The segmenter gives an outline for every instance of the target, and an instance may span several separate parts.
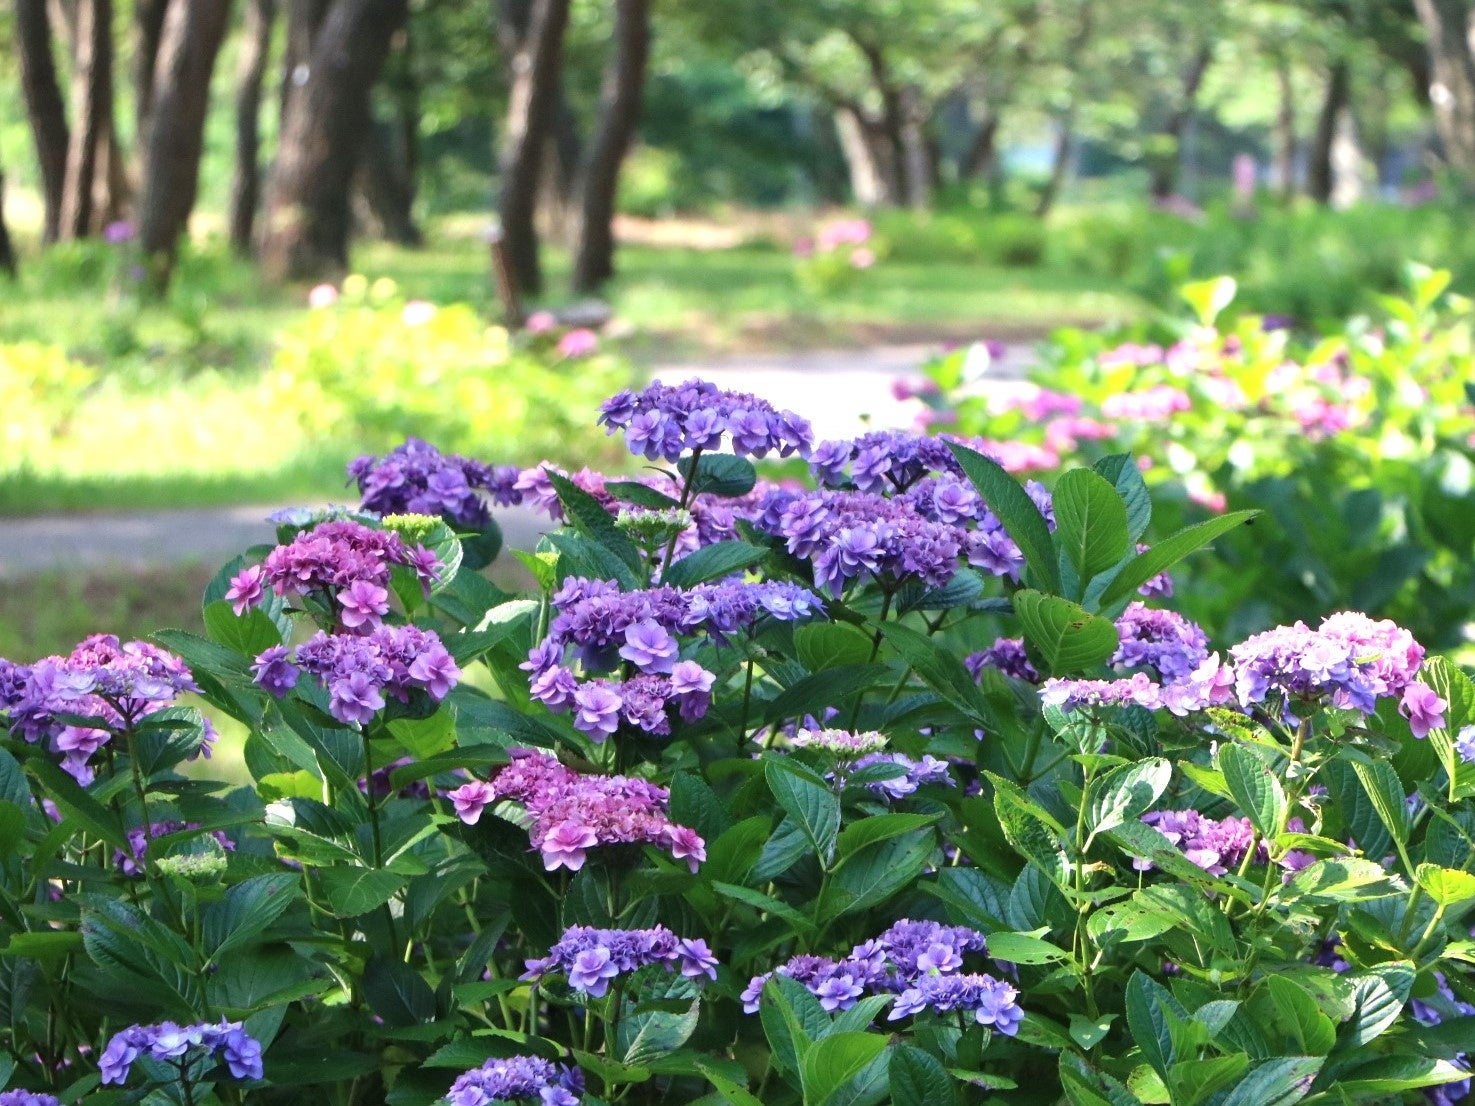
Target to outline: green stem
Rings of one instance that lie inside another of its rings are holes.
[[[873,636],[872,645],[867,664],[874,664],[879,654],[883,638],[883,625],[890,612],[894,592],[888,589],[883,591],[883,598],[877,621],[877,628]],[[848,728],[854,730],[858,722],[861,709],[866,694],[863,690],[857,696],[851,715]]]

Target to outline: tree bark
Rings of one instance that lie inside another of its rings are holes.
[[[144,138],[144,173],[139,209],[139,238],[155,289],[167,288],[182,237],[195,203],[212,72],[229,16],[230,0],[172,0],[168,7],[161,34],[152,95],[151,124]]]
[[[1040,218],[1048,216],[1058,198],[1067,177],[1074,149],[1075,133],[1076,104],[1073,98],[1057,119],[1057,136],[1052,156],[1051,171],[1048,179],[1037,200],[1035,215]]]
[[[900,148],[906,202],[914,209],[930,208],[937,178],[936,162],[927,131],[931,110],[919,88],[913,84],[907,84],[898,90],[898,107],[901,113]]]
[[[616,0],[613,54],[604,74],[598,129],[591,144],[589,156],[582,173],[579,230],[572,275],[573,290],[582,293],[592,292],[614,275],[614,247],[613,226],[620,168],[634,137],[640,119],[650,42],[650,0]]]
[[[853,201],[864,207],[875,207],[887,202],[884,175],[866,131],[866,125],[858,108],[850,105],[837,105],[834,114],[837,135],[848,172]]]
[[[16,0],[15,17],[22,88],[39,165],[45,207],[43,241],[54,242],[59,236],[65,185],[69,132],[52,50],[52,30],[45,0]]]
[[[1317,204],[1326,205],[1331,201],[1335,180],[1333,165],[1333,150],[1339,122],[1347,106],[1349,98],[1349,66],[1346,60],[1339,58],[1334,62],[1330,72],[1309,156],[1307,183],[1308,194]]]
[[[393,37],[407,19],[407,0],[334,0],[314,38],[308,58],[293,71],[285,124],[268,191],[261,255],[263,273],[271,280],[305,279],[346,268],[349,231],[349,190],[364,134],[371,122],[369,94],[383,67]]]
[[[1001,122],[1001,113],[990,103],[976,130],[960,165],[958,177],[962,180],[993,180],[998,165],[997,140]]]
[[[911,202],[903,132],[904,121],[900,94],[891,79],[883,48],[871,43],[855,39],[871,73],[872,81],[880,97],[882,108],[880,117],[866,129],[873,147],[879,150],[878,162],[883,176],[888,204],[903,205]]]
[[[238,66],[235,102],[235,155],[228,216],[230,243],[238,255],[247,256],[252,252],[254,222],[260,196],[260,140],[259,121],[264,79],[276,14],[276,0],[248,0]]]
[[[386,68],[384,80],[394,110],[388,122],[375,118],[366,134],[354,183],[353,203],[356,222],[373,236],[408,247],[419,247],[424,239],[413,217],[419,157],[419,90],[413,70],[413,43],[408,27],[399,35]]]
[[[1195,112],[1198,93],[1204,76],[1212,60],[1212,46],[1206,42],[1191,61],[1184,75],[1181,99],[1169,118],[1162,132],[1165,148],[1153,165],[1150,176],[1150,196],[1157,201],[1167,200],[1176,191],[1181,165],[1182,141]]]
[[[1275,148],[1273,174],[1278,185],[1283,202],[1289,203],[1295,195],[1297,143],[1295,107],[1295,92],[1292,72],[1287,58],[1279,58],[1276,67],[1279,98],[1275,129]]]
[[[152,114],[155,92],[155,73],[169,0],[134,0],[134,17],[135,37],[132,73],[135,102],[135,142],[141,162],[146,156],[147,136]]]
[[[106,182],[110,164],[117,161],[111,154],[112,82],[111,0],[79,0],[77,7],[72,79],[74,120],[70,135],[59,230],[62,237],[79,239],[97,231],[104,214],[96,200],[100,180]]]
[[[543,286],[536,218],[539,182],[543,167],[543,144],[551,128],[561,78],[563,42],[569,16],[570,0],[534,0],[528,15],[527,29],[511,58],[512,81],[510,90],[499,209],[506,253],[520,291],[527,295],[540,295]]]
[[[5,177],[3,171],[0,171],[0,271],[12,279],[17,275],[17,262],[13,244],[5,217],[4,207],[5,193]]]
[[[296,88],[307,80],[313,43],[333,0],[286,0],[286,38],[283,52],[281,82],[279,93],[279,133],[285,133],[289,102]]]
[[[1464,177],[1468,187],[1475,188],[1475,7],[1460,0],[1414,0],[1414,6],[1426,33],[1431,65],[1430,101],[1434,109],[1435,121],[1447,162]]]

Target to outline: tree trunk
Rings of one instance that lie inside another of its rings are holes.
[[[75,117],[70,136],[59,230],[62,237],[83,238],[97,230],[103,214],[98,208],[96,192],[100,180],[106,180],[111,157],[112,79],[111,0],[81,0],[77,3],[72,83],[72,100]]]
[[[229,16],[230,0],[172,0],[168,7],[160,39],[152,99],[151,124],[144,140],[142,192],[139,207],[139,238],[155,289],[167,289],[182,236],[195,202],[212,72]]]
[[[308,58],[293,71],[285,124],[269,186],[261,258],[264,273],[272,280],[303,279],[346,268],[349,230],[349,190],[363,136],[371,123],[369,95],[387,57],[391,40],[407,18],[407,0],[334,0],[314,38]]]
[[[279,133],[285,133],[289,103],[295,90],[306,83],[310,69],[309,64],[315,38],[333,0],[286,0],[286,38],[283,52],[281,82],[279,93]]]
[[[1273,174],[1279,188],[1283,202],[1289,203],[1295,195],[1295,186],[1297,146],[1294,81],[1289,62],[1283,58],[1279,58],[1276,67],[1279,98],[1275,129],[1275,148]]]
[[[959,171],[959,180],[992,180],[997,170],[998,162],[997,142],[1001,119],[1001,113],[991,104],[985,109],[985,113],[960,164]]]
[[[230,243],[238,255],[248,256],[252,250],[254,223],[260,195],[260,143],[259,120],[265,71],[270,51],[272,31],[276,15],[276,0],[248,0],[238,66],[235,106],[235,157],[228,216]]]
[[[404,246],[417,247],[423,243],[423,237],[413,218],[414,187],[406,168],[397,155],[386,126],[375,122],[366,134],[354,183],[354,212],[356,221],[369,235]]]
[[[898,107],[901,113],[900,146],[906,201],[914,210],[930,208],[936,182],[936,165],[927,133],[927,127],[930,117],[930,108],[918,87],[908,83],[898,91]]]
[[[873,148],[879,150],[878,162],[883,176],[888,204],[903,205],[911,201],[905,158],[905,143],[903,135],[903,111],[899,92],[891,80],[884,53],[880,47],[857,40],[857,44],[867,63],[873,83],[879,94],[882,106],[880,118],[867,128]]]
[[[1307,184],[1308,195],[1318,204],[1325,205],[1331,201],[1334,186],[1333,151],[1339,122],[1347,106],[1349,95],[1349,67],[1347,61],[1339,58],[1334,63],[1330,72],[1309,156]]]
[[[1183,140],[1196,109],[1197,95],[1212,58],[1212,46],[1206,43],[1198,51],[1184,75],[1182,94],[1178,105],[1169,117],[1162,132],[1163,148],[1153,165],[1150,176],[1150,196],[1156,201],[1166,200],[1176,192],[1181,165],[1181,155]]]
[[[848,172],[853,201],[864,207],[878,206],[887,202],[884,176],[876,154],[866,132],[866,125],[858,108],[851,105],[838,105],[835,110],[834,116],[837,135]]]
[[[354,185],[353,205],[356,224],[366,229],[370,235],[408,247],[419,247],[424,240],[413,216],[419,153],[419,92],[413,70],[411,38],[407,27],[399,36],[386,67],[384,82],[393,106],[392,118],[387,122],[375,118],[364,138]]]
[[[43,242],[55,242],[59,236],[65,184],[69,133],[52,50],[52,30],[45,0],[16,0],[15,16],[22,89],[36,149],[45,206]]]
[[[598,128],[581,175],[581,199],[578,240],[573,264],[572,285],[575,292],[590,293],[614,275],[614,247],[613,226],[620,168],[636,132],[641,112],[650,40],[650,0],[616,0],[613,53],[604,73]]]
[[[527,22],[528,29],[511,58],[512,81],[510,91],[499,210],[505,250],[520,291],[527,295],[540,295],[543,285],[535,220],[543,160],[543,143],[550,130],[556,104],[555,91],[560,87],[564,36],[568,23],[570,0],[534,0]]]
[[[1067,177],[1074,150],[1076,106],[1073,98],[1057,120],[1057,135],[1053,153],[1050,175],[1037,200],[1035,215],[1040,218],[1048,216],[1058,198]]]
[[[1475,188],[1475,8],[1461,0],[1414,0],[1414,6],[1427,35],[1432,74],[1430,98],[1445,157],[1451,166],[1464,176],[1467,186]]]
[[[146,158],[147,135],[153,108],[155,92],[155,73],[169,0],[134,0],[134,15],[135,37],[132,73],[135,102],[135,143],[141,164]]]
[[[17,275],[17,260],[5,217],[4,207],[5,193],[5,177],[3,171],[0,171],[0,271],[12,279]]]

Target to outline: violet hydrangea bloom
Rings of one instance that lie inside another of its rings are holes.
[[[599,422],[611,433],[622,430],[631,453],[673,463],[688,451],[719,449],[726,435],[735,453],[762,457],[775,450],[782,456],[807,456],[814,441],[809,422],[791,412],[778,410],[766,401],[750,394],[728,391],[701,380],[689,380],[677,386],[655,383],[638,392],[623,391],[602,404]]]
[[[1376,621],[1359,612],[1344,612],[1328,616],[1315,631],[1300,622],[1261,633],[1230,649],[1237,677],[1236,688],[1241,705],[1259,704],[1274,694],[1289,700],[1321,700],[1339,709],[1354,709],[1365,714],[1374,713],[1379,698],[1401,696],[1416,677],[1425,652],[1412,635],[1389,620]]]
[[[239,614],[260,604],[268,587],[279,596],[293,595],[312,599],[339,618],[344,626],[365,633],[376,625],[386,609],[392,568],[398,564],[414,571],[427,593],[442,567],[432,552],[422,546],[410,547],[393,531],[377,530],[351,519],[326,521],[297,534],[290,542],[275,547],[260,565],[249,566],[233,577],[225,596]]]
[[[134,1062],[144,1057],[163,1062],[194,1064],[202,1061],[223,1064],[233,1078],[244,1080],[262,1079],[263,1075],[261,1044],[244,1031],[242,1023],[223,1021],[217,1024],[204,1023],[184,1027],[172,1022],[127,1027],[114,1035],[98,1061],[102,1084],[125,1084]]]
[[[139,876],[143,874],[145,857],[150,841],[171,834],[200,829],[200,823],[188,823],[174,820],[154,821],[146,833],[142,825],[128,830],[129,852],[115,849],[113,855],[114,864],[125,876]],[[225,852],[235,852],[235,844],[222,831],[212,831],[210,835]]]
[[[289,655],[283,647],[272,647],[257,657],[252,669],[257,684],[279,697],[296,684],[296,671],[305,671],[329,692],[329,712],[342,723],[366,725],[390,698],[405,703],[413,691],[423,691],[438,703],[457,683],[461,671],[436,633],[411,625],[399,626],[381,625],[363,637],[320,632]]]
[[[0,1093],[0,1106],[61,1106],[60,1101],[56,1097],[46,1093],[18,1089]]]
[[[572,988],[594,998],[604,997],[613,979],[651,965],[659,965],[693,979],[716,979],[718,962],[703,939],[683,939],[665,926],[658,925],[648,929],[601,929],[585,926],[570,926],[544,958],[527,960],[523,980],[538,981],[552,973],[564,974]]]
[[[1108,663],[1119,670],[1151,667],[1164,681],[1174,681],[1188,676],[1208,657],[1207,638],[1198,625],[1172,611],[1149,608],[1140,602],[1132,602],[1115,622],[1120,644]]]
[[[1424,683],[1415,682],[1409,684],[1404,691],[1398,711],[1408,720],[1412,734],[1417,738],[1425,738],[1430,730],[1443,727],[1448,703]]]
[[[462,821],[474,825],[487,805],[505,800],[520,804],[526,812],[530,844],[542,854],[546,870],[582,868],[588,848],[624,844],[650,844],[668,851],[674,859],[686,860],[693,873],[706,858],[705,841],[690,828],[671,822],[668,810],[668,790],[635,777],[583,775],[565,766],[547,751],[515,750],[512,761],[487,782],[473,781],[448,793]]]
[[[118,733],[174,703],[178,695],[199,690],[188,667],[175,655],[143,641],[121,643],[116,636],[101,634],[85,638],[68,656],[48,656],[26,667],[0,659],[0,723],[7,723],[12,734],[31,744],[41,743],[60,758],[61,766],[83,785],[93,781],[92,757]],[[204,741],[195,755],[207,755],[215,732],[207,722]],[[66,716],[86,718],[95,725],[60,719]]]
[[[983,669],[992,668],[1010,677],[1032,683],[1040,683],[1041,675],[1029,661],[1022,638],[999,638],[987,649],[970,654],[964,658],[964,665],[976,681],[981,681]]]
[[[453,1106],[488,1106],[495,1103],[517,1103],[535,1099],[543,1106],[577,1106],[584,1091],[583,1073],[576,1067],[559,1064],[534,1056],[513,1056],[489,1059],[480,1066],[457,1077],[444,1099]]]
[[[858,770],[880,764],[895,765],[899,771],[896,775],[867,784],[868,789],[879,796],[893,800],[902,799],[914,793],[923,785],[932,784],[954,785],[947,762],[926,754],[920,761],[898,752],[879,752],[863,756],[854,763],[854,769]]]
[[[466,530],[483,530],[491,520],[485,497],[505,506],[515,501],[513,487],[519,475],[515,466],[489,466],[473,459],[444,453],[419,438],[411,437],[383,457],[361,456],[348,465],[348,475],[361,492],[363,509],[380,515],[419,514],[442,518],[455,527]]]
[[[798,955],[770,972],[754,977],[741,995],[746,1013],[756,1013],[764,984],[775,975],[788,976],[806,987],[829,1013],[850,1008],[867,993],[897,995],[890,1020],[931,1010],[942,1013],[960,1010],[972,1014],[977,1022],[1012,1036],[1022,1016],[1014,988],[987,975],[961,975],[967,954],[987,952],[983,934],[964,926],[950,926],[932,921],[903,919],[875,938],[854,947],[848,955],[836,960],[814,955]]]

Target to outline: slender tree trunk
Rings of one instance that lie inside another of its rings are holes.
[[[857,106],[844,104],[836,106],[834,116],[837,135],[848,172],[851,194],[854,202],[864,207],[878,206],[887,202],[884,174],[866,131],[866,125]]]
[[[1289,203],[1295,194],[1297,143],[1294,82],[1290,65],[1286,59],[1282,58],[1277,61],[1276,69],[1279,98],[1275,130],[1275,156],[1273,172],[1279,188],[1283,202]]]
[[[1412,0],[1426,34],[1431,64],[1430,98],[1445,157],[1451,166],[1463,175],[1468,187],[1475,189],[1475,7],[1463,0]]]
[[[1333,165],[1333,150],[1339,123],[1347,107],[1349,96],[1349,67],[1347,61],[1339,58],[1334,63],[1329,74],[1324,97],[1309,157],[1307,186],[1309,196],[1319,204],[1326,205],[1331,201],[1335,180]]]
[[[235,102],[235,157],[228,216],[230,242],[237,254],[244,256],[251,254],[255,219],[260,197],[260,137],[259,122],[265,72],[270,50],[272,31],[276,15],[276,0],[248,0],[247,4],[238,66]]]
[[[349,230],[349,189],[364,134],[371,123],[369,94],[383,67],[393,37],[407,18],[407,0],[335,0],[314,37],[309,58],[293,71],[286,121],[268,191],[261,257],[264,274],[274,280],[307,278],[346,268]]]
[[[77,6],[72,85],[72,100],[75,117],[70,136],[59,230],[62,237],[82,238],[96,231],[102,214],[96,206],[98,180],[105,180],[110,160],[110,123],[112,116],[112,83],[111,0],[79,0]]]
[[[3,171],[0,171],[0,271],[12,279],[17,275],[17,260],[13,244],[5,217],[4,205],[5,197],[5,177]]]
[[[1195,113],[1198,93],[1204,76],[1212,60],[1212,46],[1206,42],[1191,61],[1184,77],[1181,98],[1178,105],[1169,117],[1162,134],[1164,148],[1155,162],[1150,175],[1150,195],[1155,200],[1162,201],[1173,195],[1177,187],[1181,167],[1183,139]]]
[[[64,106],[54,64],[51,25],[45,0],[16,0],[15,16],[22,89],[38,159],[45,206],[43,242],[55,242],[59,235],[65,185],[69,135]]]
[[[1036,217],[1045,218],[1049,214],[1058,198],[1067,177],[1074,151],[1075,133],[1076,104],[1073,98],[1057,120],[1057,136],[1052,156],[1051,171],[1046,183],[1038,198],[1035,210]]]
[[[535,220],[543,160],[543,143],[551,128],[556,90],[560,87],[564,36],[568,23],[570,0],[534,0],[528,17],[527,32],[511,59],[512,83],[510,91],[499,210],[505,250],[520,291],[528,295],[540,295],[543,286],[538,236]]]
[[[135,102],[135,145],[141,163],[146,157],[147,137],[155,96],[155,73],[169,0],[134,0],[134,51],[132,74]]]
[[[144,175],[139,210],[139,238],[155,289],[164,290],[170,280],[179,245],[195,202],[212,72],[229,16],[230,0],[172,0],[165,15],[155,70],[150,127],[144,138]]]
[[[592,292],[614,275],[614,247],[613,226],[620,168],[635,135],[641,113],[650,41],[650,0],[616,0],[613,54],[606,68],[601,98],[600,119],[582,175],[579,233],[571,281],[576,292]]]
[[[898,107],[901,113],[900,146],[906,201],[914,210],[930,207],[937,178],[936,165],[926,128],[930,119],[930,108],[918,87],[908,83],[898,90]]]
[[[903,205],[909,203],[911,198],[905,160],[904,125],[901,97],[891,78],[884,51],[876,45],[855,40],[866,62],[874,85],[880,96],[882,107],[880,119],[866,129],[874,148],[879,148],[880,154],[877,159],[885,182],[885,192],[888,204]]]
[[[960,163],[959,176],[961,180],[991,180],[995,173],[998,161],[997,152],[997,140],[1002,116],[994,104],[989,104]]]

